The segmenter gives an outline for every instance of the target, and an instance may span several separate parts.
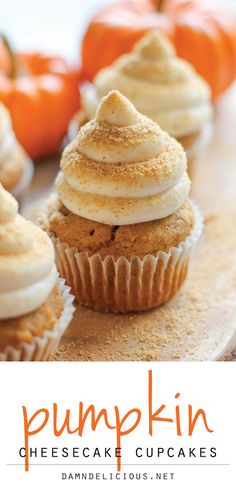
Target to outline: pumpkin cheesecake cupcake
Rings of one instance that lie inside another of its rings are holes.
[[[194,205],[188,199],[190,184],[186,171],[186,155],[180,144],[165,132],[153,121],[137,112],[131,102],[117,91],[111,91],[101,102],[94,119],[82,127],[77,137],[64,151],[61,162],[61,171],[56,180],[57,194],[52,196],[40,213],[39,222],[50,235],[55,247],[57,264],[60,274],[72,288],[73,293],[80,303],[95,309],[114,312],[139,311],[158,306],[166,302],[178,291],[186,276],[191,248],[200,233],[202,224],[199,213]]]
[[[17,199],[19,199],[28,186],[33,176],[33,165],[30,159],[25,152],[16,139],[13,131],[10,116],[8,110],[0,102],[0,181],[6,190],[10,191]]]
[[[163,34],[157,31],[151,31],[135,44],[132,52],[117,59],[112,65],[101,70],[95,77],[93,84],[89,84],[83,89],[82,100],[83,110],[78,114],[77,123],[72,123],[72,131],[78,129],[78,125],[93,118],[101,98],[107,94],[110,90],[117,89],[132,101],[138,111],[144,114],[159,124],[161,128],[177,139],[183,146],[189,157],[196,155],[208,142],[211,132],[212,106],[210,101],[211,95],[210,88],[206,82],[200,77],[189,63],[177,57],[173,45]]]
[[[18,214],[18,204],[14,197],[5,190],[0,183],[0,361],[34,361],[49,360],[57,349],[61,336],[72,318],[73,308],[72,304],[73,298],[69,293],[69,288],[64,285],[64,281],[58,278],[54,257],[54,250],[51,242],[46,233],[38,227],[27,221]]]

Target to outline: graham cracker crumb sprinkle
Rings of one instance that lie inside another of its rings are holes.
[[[214,352],[219,348],[219,344],[224,342],[224,326],[226,322],[232,323],[232,308],[236,312],[235,298],[236,276],[236,236],[231,224],[236,221],[236,209],[229,211],[220,209],[210,216],[206,216],[206,223],[204,235],[195,250],[188,278],[184,286],[174,299],[160,308],[142,314],[120,315],[100,313],[78,306],[75,317],[64,338],[62,346],[56,355],[54,360],[77,361],[115,361],[206,360],[214,356]],[[198,358],[199,347],[206,344],[205,359],[201,348],[201,358]],[[224,235],[228,240],[222,240],[222,229],[224,229]],[[212,337],[212,325],[214,325],[214,336]],[[232,332],[236,327],[232,324]]]

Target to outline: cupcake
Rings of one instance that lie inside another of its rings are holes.
[[[4,188],[13,194],[17,199],[21,198],[23,193],[30,183],[33,175],[33,166],[32,162],[16,139],[13,131],[9,113],[2,103],[0,103],[0,181]]]
[[[188,199],[190,184],[186,171],[186,156],[182,146],[165,132],[153,121],[137,112],[131,102],[117,91],[113,91],[101,100],[95,118],[81,128],[76,138],[64,151],[61,162],[61,171],[56,180],[57,193],[52,196],[40,212],[39,222],[50,235],[55,246],[56,260],[60,275],[65,278],[77,300],[82,304],[101,311],[119,312],[140,311],[155,307],[167,302],[178,290],[186,277],[190,251],[201,230],[201,220],[198,210]]]
[[[69,288],[64,285],[64,281],[58,278],[54,257],[54,250],[51,242],[46,233],[38,227],[27,221],[18,214],[18,204],[14,197],[5,190],[0,183],[0,361],[34,361],[49,360],[57,349],[59,341],[72,316],[73,310],[72,302],[73,298],[69,293]]]
[[[78,126],[94,117],[100,99],[113,89],[119,90],[123,94],[133,103],[138,111],[144,114],[159,124],[161,128],[177,139],[183,146],[189,157],[193,156],[207,144],[211,133],[212,106],[210,100],[211,95],[209,86],[196,72],[190,64],[176,56],[174,47],[171,43],[161,32],[151,31],[135,44],[132,52],[117,59],[112,65],[101,70],[96,76],[93,83],[84,87],[82,98],[83,110],[78,114],[76,122],[72,123],[71,132],[78,130]]]

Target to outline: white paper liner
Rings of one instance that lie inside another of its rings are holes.
[[[74,298],[70,293],[70,287],[66,286],[64,279],[58,278],[58,285],[64,304],[64,309],[57,323],[52,330],[45,331],[42,337],[35,337],[31,344],[24,342],[20,343],[17,348],[9,346],[6,347],[3,352],[0,352],[0,361],[47,361],[51,359],[57,350],[61,338],[72,318],[75,307],[73,305]]]
[[[20,200],[23,196],[24,192],[27,188],[31,182],[34,174],[34,166],[32,160],[28,157],[27,157],[23,174],[20,180],[14,188],[10,191],[17,200]]]
[[[111,255],[103,259],[98,252],[90,257],[87,252],[80,252],[75,247],[71,247],[61,241],[52,234],[50,235],[54,245],[56,257],[56,262],[60,276],[64,277],[67,284],[71,286],[72,292],[79,303],[97,310],[111,312],[123,312],[140,311],[152,308],[165,303],[178,291],[186,276],[191,248],[202,232],[203,222],[200,212],[196,205],[192,202],[195,219],[195,226],[190,236],[177,247],[172,247],[168,253],[160,252],[155,255],[147,254],[142,260],[136,255],[129,260],[123,256],[115,260]],[[38,221],[41,225],[47,218],[47,202],[38,214]],[[54,194],[48,202],[55,198]]]

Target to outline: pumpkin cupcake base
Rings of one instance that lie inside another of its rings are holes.
[[[55,250],[57,267],[61,276],[65,278],[66,282],[70,286],[75,297],[80,304],[100,311],[118,313],[123,313],[143,311],[162,305],[171,299],[180,288],[186,277],[191,248],[201,233],[202,229],[202,218],[196,206],[192,203],[192,209],[194,217],[194,226],[191,232],[182,242],[166,251],[161,251],[152,254],[148,253],[144,255],[133,255],[128,258],[123,256],[115,257],[111,255],[104,256],[100,253],[89,253],[85,251],[80,251],[75,247],[70,246],[51,233],[50,234]],[[41,225],[47,221],[47,203],[40,213],[38,220]]]
[[[58,284],[53,292],[47,308],[47,302],[34,313],[34,312],[26,316],[24,322],[24,318],[15,320],[20,322],[21,331],[18,337],[22,339],[17,342],[17,330],[14,330],[13,321],[6,321],[2,328],[11,328],[11,332],[13,340],[7,345],[3,341],[0,350],[0,361],[46,361],[51,360],[57,349],[61,338],[64,332],[71,321],[74,309],[73,304],[74,297],[69,293],[70,288],[64,284],[64,279],[58,279]],[[27,317],[31,319],[31,325],[27,330]],[[51,315],[51,321],[49,322],[48,315]],[[4,321],[0,322],[0,330]],[[26,328],[24,329],[24,323]]]

